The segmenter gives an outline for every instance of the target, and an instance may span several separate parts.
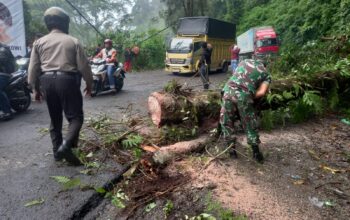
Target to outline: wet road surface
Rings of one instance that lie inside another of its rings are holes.
[[[94,192],[93,190],[83,191],[76,189],[62,192],[62,187],[50,177],[55,176],[65,176],[71,178],[79,178],[83,183],[96,186],[100,186],[110,179],[115,173],[110,171],[101,172],[93,176],[87,176],[79,173],[85,167],[71,167],[60,163],[56,163],[53,159],[51,143],[49,136],[45,130],[49,125],[49,117],[45,103],[33,103],[27,112],[17,115],[13,120],[6,122],[0,122],[0,219],[69,219],[77,209],[79,209]],[[116,95],[106,94],[91,99],[85,98],[84,103],[85,118],[103,113],[113,117],[119,117],[131,103],[134,111],[143,115],[147,115],[147,99],[150,93],[162,89],[168,80],[175,79],[192,86],[196,89],[201,89],[201,82],[199,77],[177,76],[160,71],[145,72],[128,74],[122,91]],[[218,88],[219,84],[225,79],[226,74],[212,74],[210,78],[214,88]],[[44,204],[30,207],[24,207],[27,202],[44,199]],[[113,164],[114,170],[121,170],[121,165]]]

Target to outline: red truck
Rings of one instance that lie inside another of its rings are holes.
[[[254,55],[261,57],[274,56],[278,54],[279,48],[279,43],[277,35],[273,27],[269,26],[264,27],[258,27],[252,28],[237,37],[237,44],[240,49],[240,58],[250,58]]]

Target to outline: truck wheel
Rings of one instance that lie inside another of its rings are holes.
[[[223,66],[221,70],[222,73],[226,73],[228,70],[228,64],[226,61],[223,65]]]

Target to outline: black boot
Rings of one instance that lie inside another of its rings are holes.
[[[229,151],[230,156],[234,158],[238,158],[238,156],[234,145]]]
[[[79,166],[82,165],[81,161],[74,155],[70,147],[68,146],[67,145],[65,141],[64,141],[62,145],[61,145],[57,151],[57,157],[59,158],[66,159],[67,162],[75,166]]]
[[[236,139],[234,136],[233,138],[229,138],[231,139],[225,141],[225,148],[229,147],[230,146],[232,147],[228,150],[231,157],[235,158],[239,157],[237,156],[236,147]]]
[[[263,154],[260,152],[259,147],[258,145],[252,145],[253,155],[253,160],[254,158],[257,162],[262,163],[263,163],[264,159]]]
[[[55,162],[56,161],[60,161],[64,158],[58,156],[57,149],[58,151],[58,147],[53,147],[53,153]]]

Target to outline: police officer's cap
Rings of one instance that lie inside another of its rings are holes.
[[[46,25],[49,30],[55,29],[56,28],[61,30],[64,32],[68,33],[70,19],[67,12],[61,8],[59,7],[50,7],[50,8],[46,10],[44,14],[44,18]]]

